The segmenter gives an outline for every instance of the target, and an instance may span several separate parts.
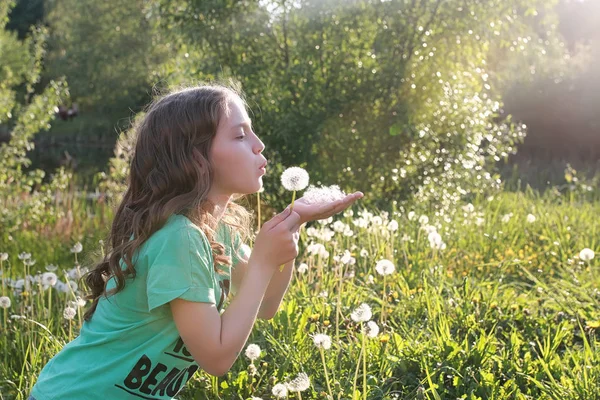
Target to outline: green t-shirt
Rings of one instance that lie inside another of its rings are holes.
[[[108,297],[101,297],[91,320],[83,323],[79,336],[69,343],[44,366],[31,393],[37,400],[90,399],[172,399],[199,368],[180,337],[168,303],[175,298],[215,304],[220,313],[229,293],[231,272],[229,267],[219,266],[227,272],[223,277],[213,270],[213,256],[205,234],[184,215],[172,215],[164,226],[152,235],[135,254],[133,259],[137,274],[135,278],[127,278],[124,290]],[[239,249],[240,259],[232,249],[229,228],[220,223],[216,239],[225,246],[227,255],[232,257],[232,267],[242,258],[248,258],[249,247],[240,244],[239,235],[235,235],[234,247]],[[106,286],[109,290],[115,287],[115,281],[112,277]]]

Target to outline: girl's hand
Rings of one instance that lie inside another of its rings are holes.
[[[353,204],[357,200],[365,195],[361,192],[357,192],[347,195],[345,198],[331,202],[310,204],[302,197],[296,200],[293,205],[293,212],[300,214],[300,225],[310,221],[325,219],[331,216],[343,211]]]

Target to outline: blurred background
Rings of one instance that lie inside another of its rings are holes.
[[[466,194],[504,183],[509,191],[528,184],[540,190],[565,182],[566,165],[590,177],[599,169],[600,141],[600,0],[482,0],[460,1],[424,0],[126,0],[18,0],[8,7],[0,76],[6,85],[9,76],[18,103],[25,104],[55,81],[65,79],[68,94],[53,106],[54,118],[31,138],[35,146],[26,151],[31,163],[24,170],[42,169],[49,174],[61,165],[75,174],[78,184],[91,190],[97,183],[98,172],[107,170],[118,138],[152,98],[152,93],[174,84],[233,77],[243,83],[256,129],[267,146],[265,153],[273,166],[265,178],[266,200],[274,203],[283,193],[277,180],[282,169],[292,165],[307,166],[315,183],[338,184],[345,189],[374,193],[382,203],[408,198],[441,201],[451,193]],[[0,141],[9,141],[14,122],[0,119]],[[39,78],[28,85],[25,78],[33,70],[39,70]],[[32,51],[35,41],[44,43]]]

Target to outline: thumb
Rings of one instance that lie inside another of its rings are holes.
[[[284,211],[276,215],[264,224],[263,227],[264,227],[270,230],[276,226],[284,220],[291,214],[291,209],[289,205]]]

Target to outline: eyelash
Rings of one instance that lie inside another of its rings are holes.
[[[246,137],[246,135],[242,136],[237,137],[237,139],[242,139]]]

